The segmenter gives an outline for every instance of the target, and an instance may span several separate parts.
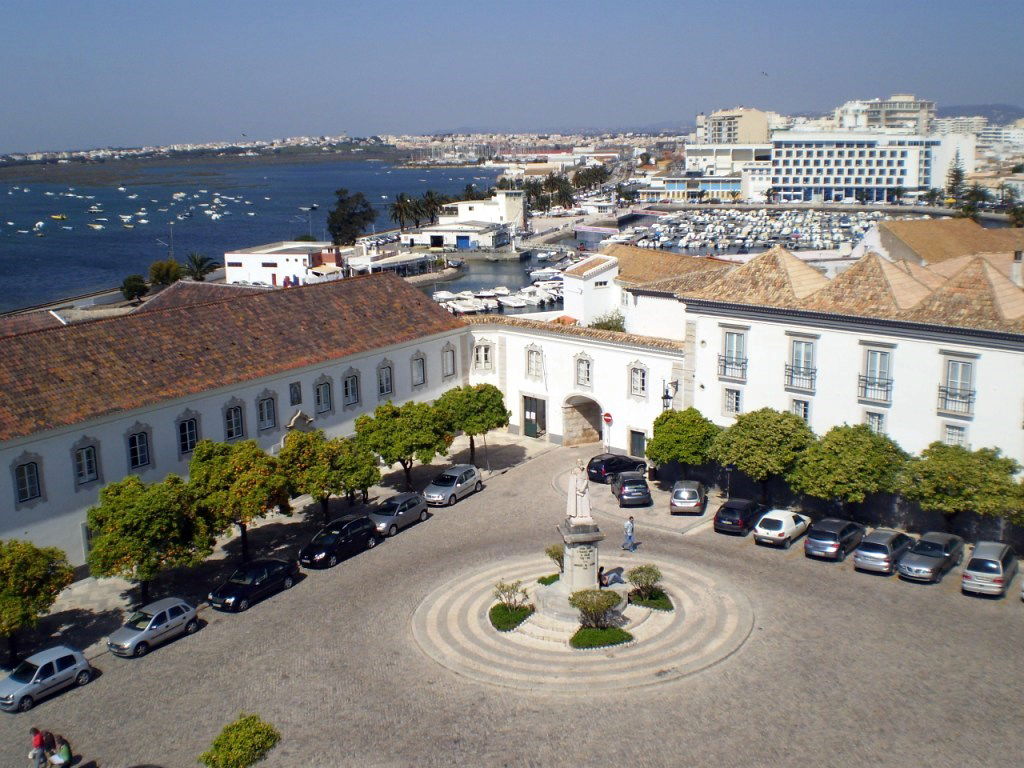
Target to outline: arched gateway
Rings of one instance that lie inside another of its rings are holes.
[[[597,402],[590,398],[579,395],[572,395],[566,399],[563,409],[563,445],[571,446],[597,442],[601,442],[603,433],[602,408]]]

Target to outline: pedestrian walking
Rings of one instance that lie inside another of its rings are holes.
[[[636,545],[634,536],[635,530],[635,525],[633,516],[630,516],[624,525],[624,532],[625,536],[622,548],[631,552],[635,551]]]
[[[46,761],[45,752],[43,746],[43,735],[36,727],[31,727],[30,734],[32,747],[29,755],[29,759],[36,768],[40,768],[45,765]]]

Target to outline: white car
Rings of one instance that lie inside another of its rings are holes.
[[[762,516],[753,529],[753,537],[756,544],[771,544],[788,549],[793,540],[805,533],[811,522],[810,518],[787,509],[772,509]]]

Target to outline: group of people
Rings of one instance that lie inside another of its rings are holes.
[[[30,730],[32,742],[32,749],[28,756],[33,763],[34,768],[42,768],[49,765],[57,766],[70,765],[73,758],[72,751],[68,742],[62,735],[55,735],[48,731],[41,731],[33,726]]]

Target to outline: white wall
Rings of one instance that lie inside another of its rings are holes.
[[[564,313],[576,319],[583,325],[587,325],[596,318],[618,309],[624,309],[621,305],[622,288],[615,281],[618,271],[617,261],[615,265],[596,274],[592,274],[584,278],[572,275],[565,275],[563,282],[563,305]]]
[[[624,313],[626,331],[633,334],[665,338],[681,341],[685,340],[685,306],[673,297],[638,296],[624,290],[622,306]]]

